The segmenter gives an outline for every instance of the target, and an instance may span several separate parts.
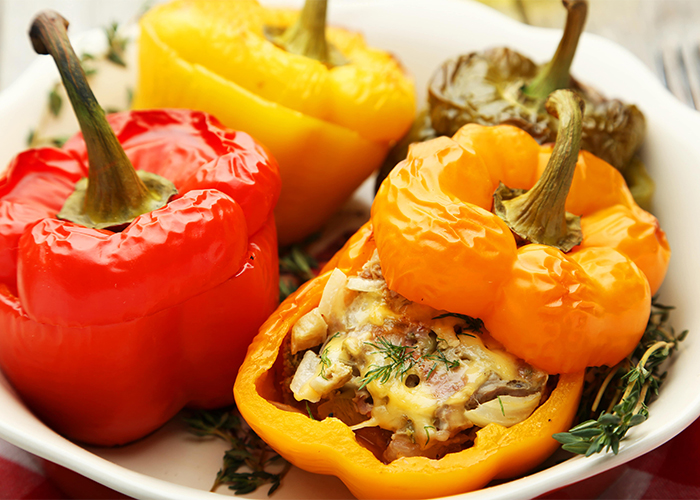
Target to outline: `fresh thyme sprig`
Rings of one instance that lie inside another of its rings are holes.
[[[199,436],[213,436],[229,443],[231,447],[224,455],[223,466],[218,472],[211,490],[215,491],[220,485],[225,484],[238,495],[249,493],[266,484],[270,484],[269,496],[280,486],[281,481],[291,465],[279,456],[250,429],[245,425],[235,409],[206,411],[200,410],[191,412],[184,420],[188,425],[190,432]],[[272,473],[268,469],[274,462],[283,464],[280,472]],[[251,472],[238,472],[245,465]]]
[[[677,335],[669,322],[669,317],[673,307],[659,304],[654,297],[652,301],[651,314],[642,338],[632,354],[620,363],[606,371],[602,371],[598,368],[589,369],[588,375],[593,376],[594,382],[589,384],[579,409],[579,416],[590,418],[566,432],[552,435],[562,444],[562,448],[571,452],[588,456],[603,451],[618,453],[620,442],[630,428],[646,421],[649,415],[647,404],[656,395],[666,373],[660,373],[659,365],[670,356],[687,334],[686,330]],[[593,419],[599,408],[603,408],[597,419]]]

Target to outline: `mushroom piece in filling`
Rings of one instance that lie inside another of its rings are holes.
[[[490,423],[511,426],[524,420],[538,407],[546,392],[547,374],[508,353],[484,330],[480,320],[435,309],[412,302],[388,289],[382,275],[380,263],[376,252],[357,275],[348,277],[338,269],[333,271],[323,292],[319,306],[299,319],[291,330],[290,351],[298,360],[289,388],[296,401],[311,403],[321,416],[336,416],[356,431],[370,427],[382,428],[388,436],[382,459],[388,462],[400,457],[421,455],[433,458],[465,448],[473,439],[473,431]]]

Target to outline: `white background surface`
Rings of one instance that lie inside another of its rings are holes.
[[[589,0],[590,7],[586,31],[598,34],[624,46],[631,51],[653,70],[658,72],[658,49],[661,44],[676,40],[695,46],[700,38],[700,0]],[[114,21],[122,23],[132,20],[146,7],[166,0],[0,0],[0,90],[4,89],[22,73],[36,56],[31,49],[27,34],[33,15],[43,9],[56,10],[71,22],[70,33],[77,34],[92,28],[103,27]],[[536,26],[562,27],[564,12],[560,0],[482,0],[519,20],[524,20]]]

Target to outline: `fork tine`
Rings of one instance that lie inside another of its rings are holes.
[[[688,78],[688,87],[689,87],[695,109],[700,109],[700,72],[698,45],[693,43],[694,44],[683,44],[681,51],[682,57],[685,65],[687,80]]]
[[[680,100],[691,107],[695,107],[692,94],[685,61],[683,55],[683,51],[680,44],[668,41],[661,45],[661,50],[660,55],[664,78],[667,88]]]

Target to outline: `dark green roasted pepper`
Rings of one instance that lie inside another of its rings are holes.
[[[569,75],[569,71],[586,18],[588,3],[584,0],[562,0],[568,12],[564,32],[554,57],[546,64],[538,65],[527,57],[509,48],[501,47],[472,53],[444,62],[430,80],[428,90],[428,109],[420,114],[409,134],[391,151],[379,175],[377,187],[395,164],[405,158],[409,144],[444,135],[451,136],[466,123],[486,125],[510,124],[525,130],[541,144],[555,141],[559,122],[545,111],[544,103],[548,95],[555,90],[565,88],[573,89],[586,101],[581,146],[612,165],[623,173],[631,184],[633,179],[636,185],[631,187],[640,205],[648,205],[653,191],[653,183],[645,173],[640,161],[634,158],[642,143],[645,131],[645,117],[637,107],[614,99],[607,99],[595,90],[580,83]]]

